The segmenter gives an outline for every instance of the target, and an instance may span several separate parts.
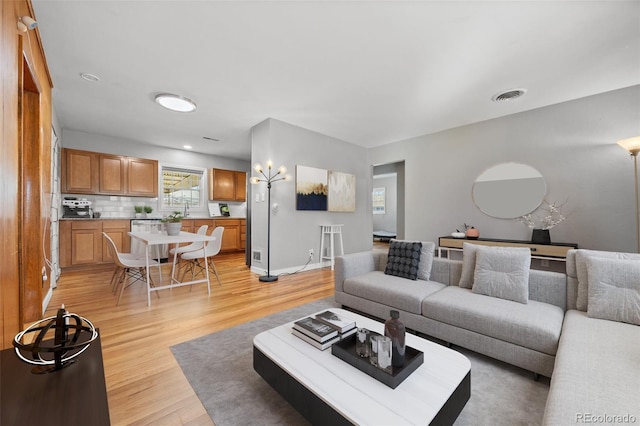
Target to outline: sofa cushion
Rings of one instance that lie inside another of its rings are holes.
[[[384,273],[388,275],[396,276],[413,280],[417,279],[419,265],[422,247],[422,242],[414,242],[391,240],[389,247],[387,264]]]
[[[472,289],[475,268],[476,260],[476,256],[477,250],[479,246],[475,244],[463,242],[463,257],[462,270],[460,280],[458,286],[464,288]]]
[[[425,317],[451,325],[551,355],[555,355],[564,317],[564,311],[557,306],[531,300],[526,304],[506,300],[473,293],[472,290],[454,286],[450,286],[424,299],[422,303],[422,310]]]
[[[598,319],[588,317],[587,313],[570,309],[566,314],[542,424],[548,426],[584,424],[586,415],[600,416],[605,415],[628,415],[640,420],[640,395],[637,390],[640,377],[640,350],[637,343],[640,339],[640,327],[629,324]],[[628,424],[632,422],[608,420],[590,423],[611,424]]]
[[[430,280],[435,249],[435,243],[422,241],[422,246],[420,254],[420,260],[418,270],[417,279]],[[407,242],[414,242],[416,241],[400,240],[396,240],[394,241]]]
[[[640,263],[636,260],[622,260],[592,257],[587,260],[588,282],[588,307],[587,312],[589,317],[629,323],[631,324],[640,325]]]
[[[526,304],[528,300],[528,285],[531,256],[529,248],[493,247],[478,247],[476,254],[476,263],[472,291],[475,293],[514,301]]]
[[[422,312],[422,300],[426,297],[446,287],[444,284],[430,281],[418,280],[414,281],[394,276],[386,275],[382,272],[378,271],[374,271],[345,280],[343,288],[345,293],[360,297],[405,311],[420,315]]]
[[[631,253],[600,251],[583,249],[578,249],[575,253],[576,274],[578,279],[578,291],[576,303],[577,310],[587,311],[588,307],[588,273],[586,263],[590,257],[594,257],[614,259],[625,259],[640,260],[640,254]]]

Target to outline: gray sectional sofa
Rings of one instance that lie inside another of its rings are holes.
[[[608,287],[625,294],[628,304],[625,318],[603,319],[596,311],[597,303],[586,306],[587,302],[604,298],[599,307],[620,305],[615,300],[598,294],[587,286],[591,264],[585,264],[581,258],[600,255],[618,260],[640,255],[632,255],[584,250],[570,250],[567,259],[567,274],[528,269],[528,300],[522,303],[500,297],[492,297],[461,286],[461,278],[473,264],[468,260],[451,260],[432,257],[430,275],[414,280],[384,274],[388,254],[374,251],[349,254],[336,258],[335,281],[335,300],[345,307],[382,319],[388,318],[390,309],[401,310],[400,318],[408,328],[475,351],[551,378],[551,385],[544,418],[544,425],[592,423],[640,423],[640,326],[633,323],[635,314],[640,315],[640,284],[628,284],[631,290]],[[600,274],[619,275],[617,263],[601,268]],[[623,271],[620,276],[630,277],[634,277],[634,271]],[[636,279],[640,283],[640,261]]]
[[[412,280],[384,274],[384,270],[387,263],[387,254],[378,252],[360,252],[336,258],[335,279],[335,300],[344,306],[383,319],[388,317],[391,308],[401,311],[401,319],[406,327],[450,343],[455,344],[549,377],[552,373],[566,305],[566,275],[561,273],[531,270],[529,277],[529,303],[525,304],[474,293],[471,289],[458,287],[462,271],[463,261],[434,258],[429,280]]]

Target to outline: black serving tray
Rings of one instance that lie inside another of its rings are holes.
[[[354,334],[332,345],[331,350],[332,354],[379,381],[394,389],[401,383],[424,362],[424,353],[407,345],[405,349],[405,362],[404,366],[399,368],[392,367],[391,374],[371,364],[368,357],[360,357],[356,352],[356,334]]]

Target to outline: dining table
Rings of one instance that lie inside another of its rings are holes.
[[[178,255],[174,255],[172,263],[171,277],[168,284],[162,285],[162,275],[160,275],[160,285],[152,285],[150,273],[150,264],[151,254],[150,247],[158,245],[173,245],[177,248],[180,244],[198,242],[202,242],[202,250],[203,258],[206,259],[206,254],[205,249],[208,242],[217,240],[215,236],[205,235],[182,231],[177,235],[169,235],[164,231],[138,232],[130,231],[129,235],[145,244],[146,273],[147,293],[147,298],[148,306],[151,306],[151,292],[156,291],[207,282],[208,293],[210,294],[210,282],[208,264],[206,260],[204,261],[205,277],[200,279],[194,279],[182,282],[175,276],[176,268],[176,262]]]

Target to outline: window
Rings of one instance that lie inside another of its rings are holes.
[[[379,188],[374,188],[372,193],[373,209],[373,214],[385,214],[385,187],[381,187]]]
[[[162,166],[162,208],[170,210],[183,210],[185,207],[197,209],[203,207],[203,187],[202,182],[204,174],[204,170],[198,170],[175,167]]]

